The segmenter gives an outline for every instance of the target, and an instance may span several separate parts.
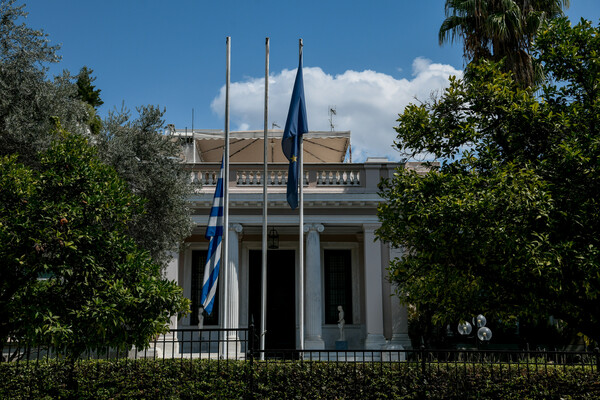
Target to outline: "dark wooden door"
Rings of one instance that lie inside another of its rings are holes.
[[[265,345],[267,350],[280,349],[295,349],[296,338],[295,297],[295,250],[269,250],[267,261],[267,308],[266,341]],[[260,327],[261,278],[261,267],[262,259],[261,250],[250,250],[249,259],[249,318],[253,317],[257,333]]]

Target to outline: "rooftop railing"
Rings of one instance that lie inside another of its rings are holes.
[[[323,163],[321,164],[304,164],[304,187],[313,190],[338,188],[342,188],[348,191],[357,192],[376,191],[377,185],[382,177],[390,177],[398,163]],[[263,166],[259,164],[236,164],[230,164],[229,187],[233,190],[246,190],[254,188],[262,188],[265,178],[269,188],[285,188],[288,180],[288,164],[269,164],[267,175],[263,174]],[[201,164],[187,164],[185,168],[189,169],[191,181],[211,191],[216,184],[220,173],[220,164],[212,163],[205,163]]]

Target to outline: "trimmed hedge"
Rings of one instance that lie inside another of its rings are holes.
[[[421,399],[600,399],[600,373],[587,367],[546,366],[538,370],[500,369],[498,365],[472,366],[445,366],[439,369],[432,367],[423,376],[419,365],[404,363],[357,363],[293,362],[289,363],[200,360],[92,360],[78,361],[73,365],[61,359],[28,363],[0,363],[0,399],[224,399]]]

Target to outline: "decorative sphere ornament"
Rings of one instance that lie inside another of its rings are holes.
[[[457,328],[459,333],[462,335],[469,335],[472,331],[472,325],[468,322],[467,321],[459,323]]]
[[[488,341],[490,340],[492,336],[492,332],[489,328],[485,327],[480,327],[477,333],[477,335],[479,340],[484,341]]]
[[[479,328],[483,327],[486,325],[487,321],[485,317],[483,315],[479,314],[477,317],[473,318],[473,325],[478,327]]]

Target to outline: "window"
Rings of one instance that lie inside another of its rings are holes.
[[[338,320],[338,312],[337,307],[341,305],[344,311],[345,324],[352,324],[352,294],[351,271],[351,250],[324,250],[324,263],[325,303],[325,324],[336,324]]]
[[[192,278],[191,299],[192,303],[191,310],[190,322],[193,326],[198,324],[198,318],[197,311],[201,303],[201,298],[202,286],[207,255],[207,250],[194,250],[192,253]],[[210,316],[204,311],[204,325],[218,325],[219,303],[220,285],[217,285],[217,292],[215,296],[212,313]]]

